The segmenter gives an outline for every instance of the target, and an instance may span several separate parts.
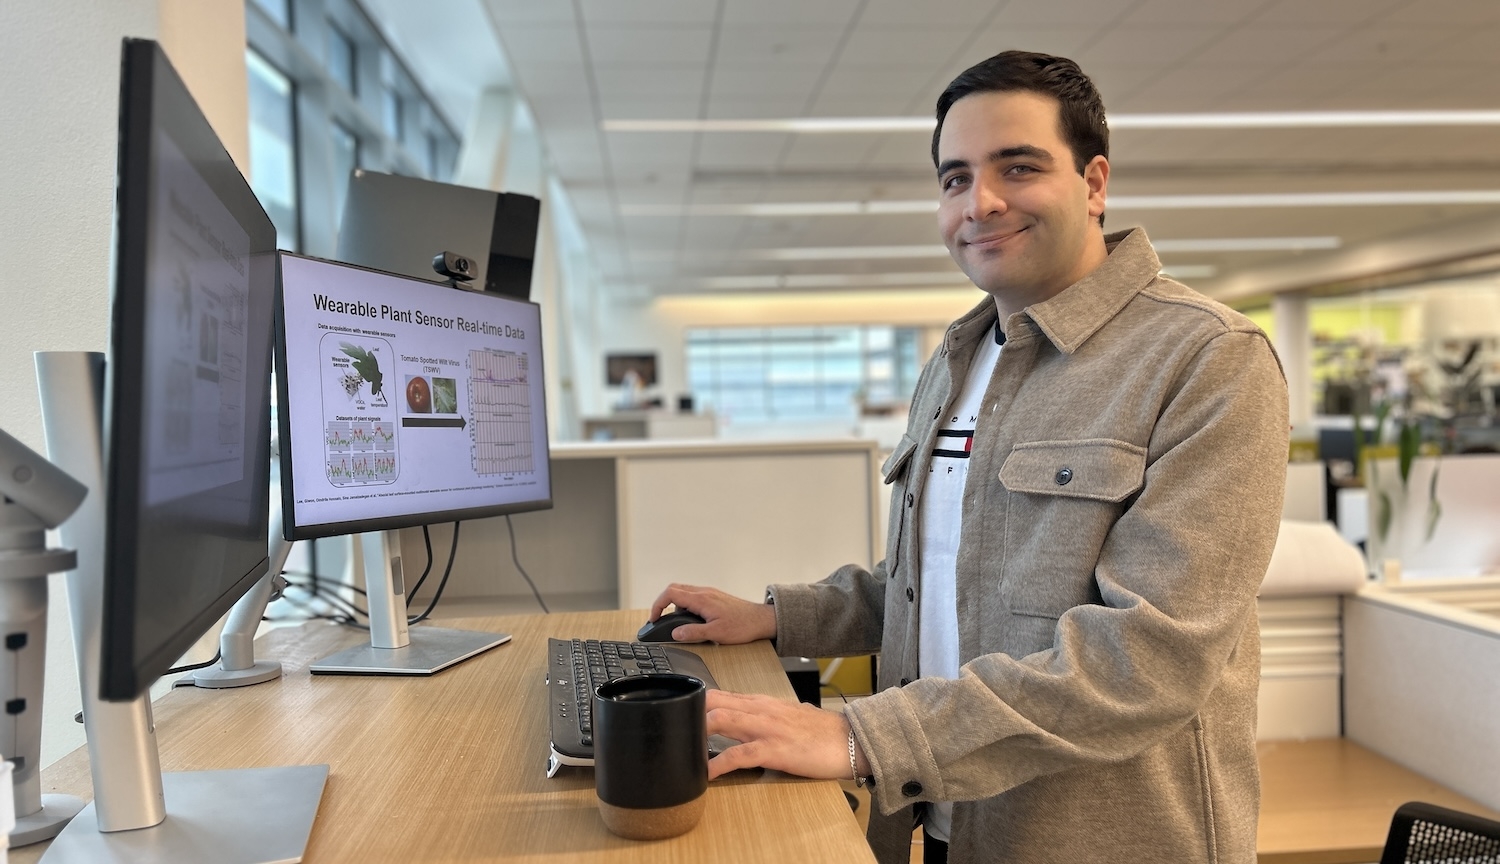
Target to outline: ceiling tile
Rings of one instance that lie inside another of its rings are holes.
[[[1220,37],[1221,30],[1205,26],[1159,27],[1120,27],[1103,34],[1072,58],[1086,71],[1101,66],[1152,68],[1159,69],[1173,66],[1197,54]]]
[[[725,24],[754,24],[783,27],[789,30],[810,25],[849,23],[861,4],[859,0],[818,0],[811,2],[804,0],[726,0],[724,18]]]
[[[719,62],[714,68],[711,78],[711,94],[715,100],[725,97],[741,100],[751,96],[768,95],[778,98],[795,96],[805,99],[820,78],[825,67],[821,64],[795,63],[761,63]]]
[[[827,65],[845,30],[843,26],[821,26],[809,25],[794,27],[780,25],[770,26],[758,24],[726,24],[721,31],[716,58],[719,63],[787,63],[815,65],[820,68]]]
[[[1354,65],[1366,67],[1379,67],[1394,63],[1431,62],[1435,51],[1442,43],[1454,40],[1452,31],[1380,26],[1358,29],[1319,47],[1317,51],[1309,54],[1304,61],[1308,66],[1321,67],[1340,65]]]
[[[1176,27],[1196,25],[1211,25],[1220,30],[1234,25],[1253,15],[1258,4],[1251,2],[1231,2],[1196,0],[1144,0],[1131,8],[1121,24],[1128,26],[1159,26]]]
[[[785,147],[790,136],[782,134],[752,133],[710,133],[704,135],[700,143],[696,167],[704,168],[713,167],[756,168],[763,169],[775,166],[780,152]]]
[[[1071,57],[1077,53],[1095,34],[1095,27],[1077,27],[1046,26],[1008,21],[1002,16],[998,23],[992,26],[964,53],[969,60],[955,72],[1005,50],[1020,50]]]
[[[849,36],[839,57],[840,65],[849,64],[867,66],[885,63],[911,63],[925,60],[924,66],[932,66],[931,57],[944,58],[965,45],[973,35],[973,27],[964,25],[940,27],[914,25],[897,28],[860,26]]]
[[[1255,24],[1333,25],[1351,31],[1402,4],[1406,0],[1318,0],[1314,3],[1307,0],[1279,0],[1262,8],[1252,19]]]
[[[594,74],[602,105],[607,105],[616,100],[634,101],[662,96],[694,96],[701,94],[704,82],[702,65],[690,64],[663,65],[620,64],[599,64],[594,67]]]
[[[681,133],[617,132],[604,132],[606,145],[612,161],[647,164],[684,164],[690,161],[694,146],[694,135]]]
[[[535,64],[565,64],[576,65],[582,62],[582,52],[577,28],[571,25],[530,25],[499,28],[499,35],[508,59],[515,65],[522,68]]]
[[[1500,24],[1500,4],[1490,0],[1406,0],[1381,18],[1383,23],[1425,26],[1436,24],[1455,24],[1467,27],[1480,27]]]
[[[590,25],[587,31],[588,48],[593,62],[600,65],[636,63],[663,64],[705,64],[709,58],[712,29],[708,27],[649,27],[609,25]]]
[[[498,28],[502,29],[515,24],[572,24],[574,20],[572,3],[554,2],[539,3],[534,0],[485,0],[485,4]]]
[[[712,25],[715,14],[715,4],[701,0],[611,0],[578,0],[584,22],[590,27],[605,23],[679,25]],[[538,5],[567,5],[561,0],[527,0]]]
[[[968,26],[972,33],[972,27],[1006,5],[1005,0],[867,0],[859,20],[860,26]]]

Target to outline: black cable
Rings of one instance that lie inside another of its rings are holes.
[[[429,575],[434,563],[430,533],[427,525],[422,525],[422,532],[425,546],[427,563],[421,575],[415,584],[407,593],[407,602],[411,603]]]
[[[368,617],[368,613],[344,598],[334,591],[319,584],[291,583],[292,587],[313,592],[310,600],[284,594],[283,598],[289,603],[309,613],[309,620],[331,620],[344,624],[359,626],[356,616]],[[320,601],[325,605],[333,609],[332,615],[313,606],[311,601]]]
[[[435,608],[439,601],[450,576],[455,559],[459,536],[459,528],[461,523],[456,521],[453,528],[453,535],[449,558],[442,577],[435,591],[434,596],[427,607],[420,615],[408,618],[408,625],[419,623],[427,618]]]
[[[510,538],[513,561],[517,569],[525,580],[544,613],[550,614],[550,610],[540,594],[532,579],[526,572],[519,561],[515,535],[510,515],[506,514],[505,518]]]
[[[210,667],[220,661],[222,657],[222,651],[216,651],[215,655],[208,661],[196,664],[186,665],[169,669],[162,677],[193,671]]]
[[[281,575],[309,579],[311,585],[321,586],[326,583],[332,583],[343,589],[351,590],[360,595],[365,596],[367,592],[362,588],[352,584],[334,581],[321,577],[314,572],[291,570],[283,570]],[[305,588],[309,583],[293,583]]]

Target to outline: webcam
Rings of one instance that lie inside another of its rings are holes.
[[[432,259],[432,267],[439,274],[457,282],[468,282],[473,280],[477,274],[475,264],[473,260],[457,253],[445,251]]]

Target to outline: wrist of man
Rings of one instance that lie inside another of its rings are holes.
[[[873,772],[855,733],[846,716],[847,734],[847,748],[852,778],[857,786],[873,785],[874,781]]]

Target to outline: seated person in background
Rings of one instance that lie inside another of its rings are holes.
[[[822,656],[881,652],[879,692],[836,712],[744,694],[709,693],[709,732],[744,741],[712,760],[710,776],[757,765],[815,778],[873,778],[869,842],[883,862],[906,862],[913,825],[923,824],[928,860],[1030,862],[1255,862],[1259,790],[1255,737],[1259,647],[1255,597],[1277,537],[1288,449],[1286,382],[1265,335],[1245,317],[1167,278],[1142,230],[1104,234],[1108,132],[1099,93],[1074,62],[1011,50],[981,63],[957,77],[939,98],[933,148],[940,196],[939,227],[952,256],[987,298],[952,325],[916,385],[906,433],[883,469],[892,497],[886,558],[870,572],[851,564],[816,584],[774,585],[762,605],[703,588],[673,584],[653,604],[653,620],[671,603],[706,619],[677,629],[678,638],[736,644],[770,637],[783,655]]]

